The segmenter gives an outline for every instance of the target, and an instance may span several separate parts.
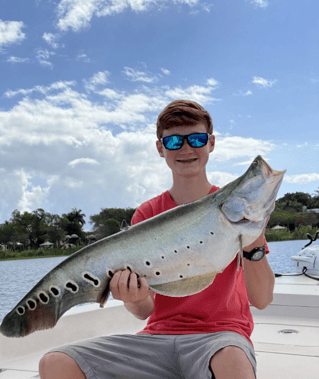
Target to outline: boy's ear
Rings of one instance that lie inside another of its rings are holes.
[[[156,145],[158,152],[161,157],[164,157],[163,148],[163,147],[162,143],[158,140],[156,141]]]
[[[210,154],[214,149],[215,145],[215,136],[213,135],[212,134],[209,138],[210,148],[210,152],[209,150]]]

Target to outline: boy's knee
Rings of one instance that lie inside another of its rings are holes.
[[[230,372],[235,373],[239,375],[238,377],[256,378],[253,372],[253,368],[245,352],[240,348],[236,346],[226,346],[218,351],[214,354],[210,361],[210,366],[213,372]],[[248,376],[241,376],[240,373],[244,373]],[[218,376],[215,374],[216,377],[223,377],[222,375]],[[234,377],[238,378],[236,375]]]
[[[52,352],[54,353],[49,353],[43,356],[39,364],[39,373],[41,379],[75,379],[86,379],[86,377],[77,364],[71,357],[66,354],[59,352]]]

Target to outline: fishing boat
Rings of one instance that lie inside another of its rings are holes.
[[[295,258],[297,274],[281,275],[276,276],[273,302],[265,309],[259,310],[251,306],[251,310],[255,324],[252,339],[255,348],[257,363],[257,379],[298,379],[302,378],[313,379],[318,379],[319,375],[319,272],[314,271],[319,260],[319,251],[314,259],[305,259],[305,252],[300,252]],[[54,347],[93,337],[104,335],[129,333],[133,334],[143,329],[146,322],[137,319],[125,310],[122,302],[114,300],[107,304],[105,309],[100,309],[97,303],[73,308],[62,317],[54,328],[46,331],[40,331],[23,338],[7,338],[0,334],[0,379],[31,379],[39,378],[38,369],[39,360],[46,352]]]

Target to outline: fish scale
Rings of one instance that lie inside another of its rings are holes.
[[[212,283],[216,275],[224,270],[232,261],[241,249],[255,241],[261,234],[265,226],[267,218],[274,208],[275,199],[285,171],[274,171],[259,155],[243,175],[217,191],[197,201],[174,208],[85,247],[66,259],[44,277],[5,317],[0,328],[1,333],[9,337],[23,337],[35,331],[52,328],[66,311],[77,304],[107,300],[109,293],[109,284],[114,273],[127,268],[145,278],[153,291],[168,296],[187,296],[200,292]]]

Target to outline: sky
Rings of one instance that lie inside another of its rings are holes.
[[[135,207],[170,188],[172,183],[171,173],[155,149],[157,116],[168,103],[177,99],[195,100],[208,110],[213,120],[216,145],[207,166],[210,183],[221,186],[243,174],[256,155],[262,155],[274,170],[288,169],[278,196],[299,191],[313,194],[319,187],[319,2],[308,0],[223,0],[0,0],[0,223],[9,220],[14,209],[31,212],[40,207],[53,214],[69,213],[73,208],[81,209],[86,216],[85,230],[90,230],[89,216],[111,207]]]

